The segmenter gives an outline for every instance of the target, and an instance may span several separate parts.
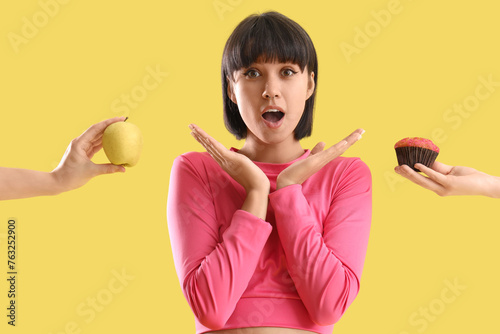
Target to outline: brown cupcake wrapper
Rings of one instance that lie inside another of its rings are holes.
[[[413,166],[417,163],[420,163],[430,168],[438,156],[438,152],[429,149],[418,147],[400,147],[395,149],[398,161],[399,166],[405,164],[417,172],[421,172]]]

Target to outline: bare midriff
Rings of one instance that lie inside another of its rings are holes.
[[[290,328],[272,327],[253,327],[249,328],[245,328],[231,329],[217,331],[207,332],[206,334],[252,334],[312,334],[316,334],[316,332],[312,332],[310,331]]]

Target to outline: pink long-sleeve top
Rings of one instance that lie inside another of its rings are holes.
[[[267,215],[265,221],[241,209],[246,196],[244,188],[235,181],[206,153],[190,152],[175,158],[171,173],[167,210],[168,225],[175,266],[183,292],[194,314],[197,333],[225,329],[268,326],[300,329],[320,333],[332,333],[333,324],[338,321],[357,295],[368,242],[371,219],[371,175],[367,166],[358,158],[336,158],[300,185],[292,185],[276,190],[276,179],[279,173],[296,160],[282,164],[255,162],[269,178],[271,185]],[[306,158],[311,152],[307,150],[297,160]]]

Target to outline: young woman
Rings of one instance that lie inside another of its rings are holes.
[[[236,27],[225,46],[222,63],[222,84],[225,126],[239,139],[246,138],[242,149],[227,149],[197,126],[191,125],[192,134],[209,153],[190,152],[175,158],[171,173],[167,210],[169,231],[176,269],[185,296],[194,314],[197,333],[331,333],[334,325],[357,295],[367,246],[371,219],[371,177],[368,167],[358,158],[338,157],[360,138],[363,130],[359,129],[334,146],[324,150],[324,143],[319,143],[311,151],[302,149],[299,139],[311,134],[313,108],[318,75],[316,52],[308,35],[297,23],[276,12],[249,16]]]

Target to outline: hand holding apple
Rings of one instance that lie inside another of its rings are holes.
[[[55,192],[58,193],[78,188],[85,184],[92,178],[98,175],[119,172],[125,172],[124,166],[117,166],[110,164],[94,164],[91,160],[95,153],[99,151],[102,147],[103,133],[108,126],[118,122],[123,123],[125,117],[115,117],[95,124],[90,127],[80,136],[72,140],[59,164],[50,174],[55,179],[56,188]]]

